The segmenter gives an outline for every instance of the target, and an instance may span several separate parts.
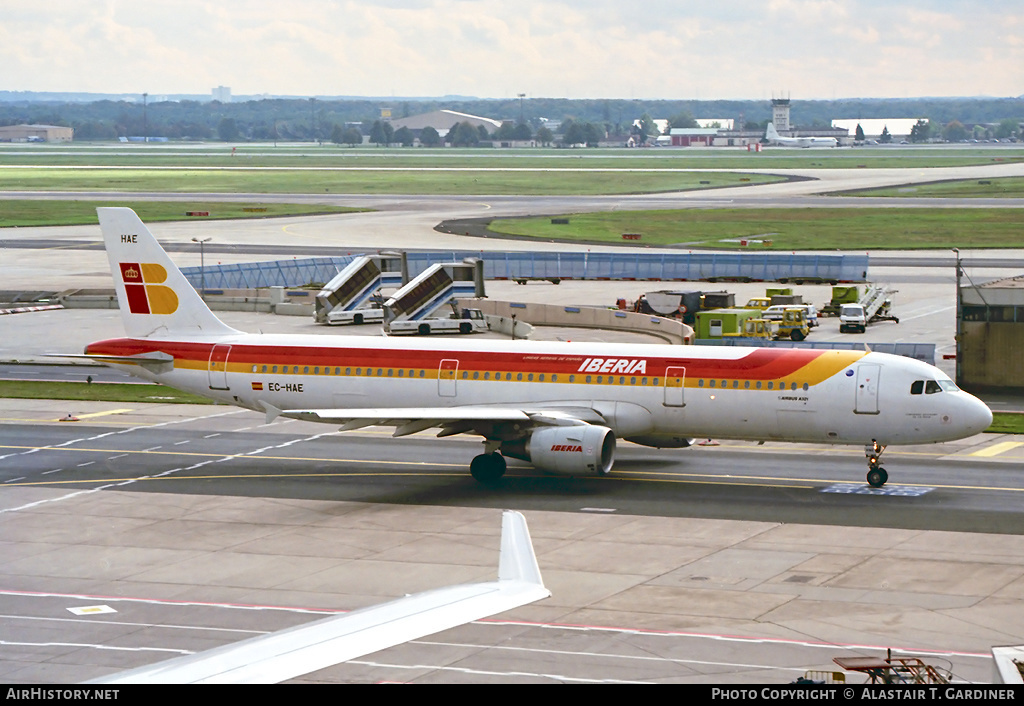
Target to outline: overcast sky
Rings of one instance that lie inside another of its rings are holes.
[[[864,97],[1024,95],[1024,3],[1020,0],[653,0],[630,2],[611,0],[289,0],[48,0],[42,4],[0,0],[0,88],[8,90],[208,94],[215,85],[229,86],[234,94],[405,96],[467,95],[489,98],[517,96],[587,98],[758,99],[787,94],[796,100]]]

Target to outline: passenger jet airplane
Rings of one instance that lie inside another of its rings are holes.
[[[788,138],[780,136],[773,123],[768,123],[765,138],[768,142],[781,146],[806,148],[811,147],[838,147],[838,142],[835,138],[827,137],[802,137]]]
[[[479,482],[494,482],[505,473],[507,455],[547,472],[575,476],[608,474],[612,469],[617,438],[658,448],[682,448],[699,438],[864,445],[868,459],[867,483],[878,488],[888,479],[878,459],[886,446],[950,441],[980,433],[991,424],[992,413],[982,401],[958,389],[945,373],[923,362],[891,355],[862,351],[479,340],[454,342],[423,339],[309,335],[246,334],[231,328],[217,319],[132,210],[125,208],[97,209],[127,336],[88,344],[84,355],[150,380],[265,413],[269,421],[279,416],[340,425],[342,432],[373,425],[394,427],[398,437],[438,427],[440,437],[469,432],[483,438],[483,452],[472,460],[470,471]]]

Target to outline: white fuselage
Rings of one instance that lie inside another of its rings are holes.
[[[242,334],[201,340],[117,339],[90,345],[90,355],[143,355],[161,351],[174,357],[173,369],[156,373],[136,365],[120,365],[139,376],[247,408],[288,410],[492,406],[525,409],[589,408],[598,412],[617,436],[659,446],[684,436],[845,444],[919,444],[962,438],[986,429],[992,414],[978,399],[953,387],[947,376],[926,363],[880,353],[757,348],[675,347],[656,345],[474,341],[444,342],[346,337],[259,335]],[[942,381],[944,388],[933,393],[911,393],[915,381]]]

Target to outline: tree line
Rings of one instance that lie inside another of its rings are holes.
[[[78,140],[99,140],[138,135],[183,139],[304,140],[330,141],[339,136],[335,131],[357,129],[368,138],[384,107],[398,118],[444,109],[500,120],[505,124],[487,139],[519,140],[528,128],[534,140],[543,125],[553,122],[574,129],[573,144],[591,144],[596,134],[633,135],[636,121],[651,116],[670,118],[673,127],[687,127],[692,116],[730,119],[749,129],[761,129],[771,118],[770,101],[721,101],[525,99],[461,100],[398,100],[393,104],[377,99],[262,99],[227,102],[187,100],[147,102],[140,96],[138,101],[102,100],[93,102],[0,100],[0,125],[29,123],[73,126]],[[977,124],[994,131],[1024,118],[1024,98],[893,99],[863,99],[839,101],[791,101],[793,123],[802,127],[825,127],[835,118],[928,117],[931,129],[958,135],[954,122],[966,127],[967,139],[975,136]],[[648,126],[642,126],[645,136],[653,134]],[[405,145],[402,135],[395,142]],[[470,139],[465,132],[461,141]]]

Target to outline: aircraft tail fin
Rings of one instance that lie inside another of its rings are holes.
[[[767,126],[765,138],[770,141],[778,140],[779,135],[773,123],[769,122]]]
[[[238,333],[217,318],[132,209],[120,207],[99,207],[97,211],[126,333],[133,337],[141,337],[182,334],[211,336]]]

